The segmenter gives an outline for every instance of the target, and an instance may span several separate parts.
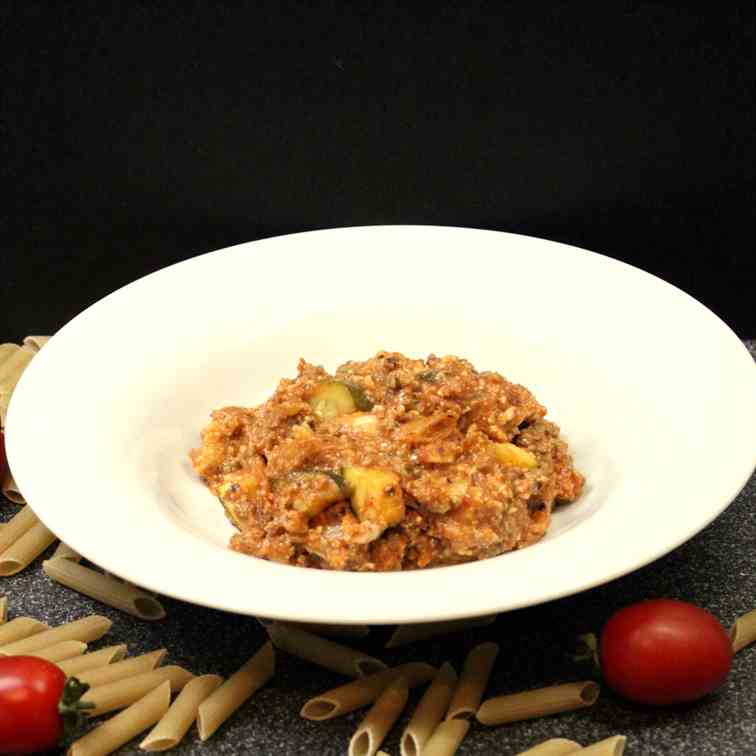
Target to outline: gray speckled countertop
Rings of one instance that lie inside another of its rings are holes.
[[[389,630],[377,627],[366,641],[352,642],[391,663],[420,659],[436,664],[448,659],[459,669],[466,652],[479,641],[495,640],[502,646],[487,695],[518,691],[584,677],[569,659],[569,643],[577,634],[598,629],[615,609],[647,597],[679,597],[710,609],[727,627],[737,616],[756,607],[756,476],[752,476],[745,488],[729,508],[701,533],[663,558],[637,572],[581,594],[547,604],[500,615],[495,625],[390,651],[381,649]],[[604,690],[596,706],[582,711],[495,728],[474,725],[458,753],[462,756],[509,755],[549,737],[567,737],[585,744],[620,732],[628,735],[628,756],[690,754],[724,756],[756,753],[756,646],[737,654],[728,682],[718,693],[695,704],[667,709],[651,709],[628,704]],[[97,645],[126,641],[132,654],[164,646],[169,649],[168,661],[184,665],[196,673],[231,673],[265,641],[265,632],[253,618],[232,615],[166,599],[167,620],[151,624],[128,617],[48,581],[38,562],[18,576],[0,579],[0,593],[8,595],[10,616],[31,615],[56,625],[94,611],[113,618],[112,633]],[[301,719],[298,712],[305,699],[343,682],[344,678],[279,652],[275,678],[255,696],[205,745],[191,732],[175,754],[239,754],[325,756],[346,753],[348,741],[364,711],[319,724]],[[382,747],[393,756],[399,754],[398,739],[407,714]],[[138,754],[138,739],[119,751],[124,754]],[[7,519],[16,509],[8,505],[0,509],[0,519]],[[749,342],[749,349],[756,357],[756,342]],[[420,696],[415,690],[411,702]]]

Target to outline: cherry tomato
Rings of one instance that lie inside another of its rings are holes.
[[[668,705],[695,700],[708,694],[720,687],[729,674],[732,658],[731,640],[718,620],[706,610],[682,601],[666,599],[642,601],[620,610],[609,619],[601,633],[599,649],[602,674],[607,685],[624,698],[645,704]]]
[[[54,664],[34,657],[13,656],[0,659],[0,754],[27,754],[51,748],[57,744],[63,732],[63,723],[58,710],[58,705],[62,695],[66,680],[65,674]]]

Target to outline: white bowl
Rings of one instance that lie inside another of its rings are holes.
[[[508,610],[571,594],[630,572],[673,549],[714,519],[741,490],[756,462],[756,366],[738,339],[715,315],[680,290],[636,268],[593,253],[529,237],[460,228],[384,226],[311,232],[244,244],[179,263],[126,286],[81,313],[51,340],[23,375],[8,411],[7,447],[14,477],[37,514],[61,538],[101,567],[145,587],[192,602],[236,612],[302,621],[384,623],[441,620]],[[558,511],[544,540],[528,549],[465,565],[402,573],[362,574],[293,568],[230,552],[226,544],[232,531],[219,504],[193,473],[187,457],[212,409],[228,404],[253,405],[267,397],[282,376],[294,376],[298,357],[333,368],[346,359],[367,359],[381,348],[411,355],[455,354],[529,387],[561,427],[588,485],[577,502]]]

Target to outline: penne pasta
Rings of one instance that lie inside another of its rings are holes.
[[[497,615],[491,615],[482,617],[438,622],[398,625],[385,645],[385,648],[392,648],[444,635],[487,626],[495,622]]]
[[[7,598],[4,594],[0,598],[0,625],[5,624],[7,617]]]
[[[54,662],[64,661],[84,654],[87,649],[87,644],[79,641],[67,640],[36,650],[28,655]]]
[[[2,484],[2,493],[4,497],[13,503],[19,505],[24,505],[26,501],[9,470],[7,471],[1,482]]]
[[[18,617],[6,623],[0,627],[0,649],[5,645],[13,643],[30,637],[50,629],[48,625],[33,618],[25,617]],[[1,650],[0,655],[3,655]]]
[[[374,702],[388,685],[400,676],[406,677],[409,688],[417,686],[432,679],[436,671],[431,665],[420,662],[412,662],[384,670],[364,678],[357,679],[347,684],[328,691],[307,701],[299,712],[303,718],[314,721],[324,721],[356,710]]]
[[[75,562],[81,562],[82,556],[65,543],[62,540],[52,555],[51,560],[58,559],[66,559]]]
[[[462,671],[447,712],[446,719],[468,719],[473,717],[478,709],[499,651],[499,647],[496,643],[486,642],[475,647],[468,654],[465,660]]]
[[[23,535],[39,522],[31,507],[25,506],[8,521],[0,527],[0,556]]]
[[[374,756],[379,747],[394,724],[400,716],[406,704],[409,690],[406,678],[400,676],[392,681],[382,692],[358,727],[350,742],[347,756]]]
[[[450,663],[446,662],[440,667],[433,680],[418,704],[401,738],[401,756],[419,756],[424,746],[445,714],[451,701],[457,681],[457,675]]]
[[[37,352],[50,340],[51,336],[37,335],[29,335],[24,338],[23,345],[28,347],[32,349]]]
[[[316,635],[331,637],[341,637],[364,638],[370,634],[370,628],[366,625],[356,625],[305,623],[290,623],[300,628]]]
[[[157,722],[170,707],[171,685],[166,681],[146,694],[123,711],[92,730],[84,736],[73,743],[67,752],[67,756],[106,756],[119,748],[140,733]]]
[[[586,681],[542,688],[522,693],[502,696],[485,701],[480,707],[477,713],[477,720],[484,725],[495,725],[519,721],[587,707],[593,705],[597,699],[600,691],[600,686],[596,682]]]
[[[378,659],[330,640],[319,637],[299,627],[279,622],[275,622],[267,628],[268,635],[276,648],[320,666],[350,677],[362,677],[386,669],[386,665]]]
[[[18,351],[21,347],[14,343],[2,343],[0,346],[0,370],[2,370],[3,364],[7,362],[14,353]]]
[[[260,688],[268,682],[273,675],[275,667],[275,652],[272,644],[269,640],[260,650],[198,706],[197,719],[200,740],[205,741]]]
[[[21,375],[36,354],[36,350],[29,346],[22,346],[17,349],[7,352],[7,356],[0,364],[0,393],[8,395],[12,393]]]
[[[554,738],[543,742],[525,751],[521,752],[518,756],[566,756],[566,754],[571,754],[577,751],[582,751],[580,744],[571,740],[560,738]]]
[[[618,735],[603,740],[588,746],[579,751],[580,756],[623,756],[626,744],[626,736]]]
[[[28,566],[50,546],[55,542],[56,537],[42,522],[37,522],[0,555],[0,576],[9,576],[19,573]]]
[[[184,688],[165,714],[140,744],[140,749],[145,751],[152,752],[169,750],[180,743],[196,719],[200,704],[222,684],[224,678],[211,674],[198,677],[190,681]]]
[[[736,653],[756,641],[756,609],[737,619],[731,630],[730,635],[732,643],[733,653]]]
[[[422,756],[453,756],[456,752],[470,728],[470,722],[465,719],[447,719],[439,724],[422,751]]]
[[[127,707],[167,680],[172,692],[180,691],[194,676],[188,671],[178,666],[168,666],[128,677],[92,688],[84,694],[81,701],[93,703],[93,707],[84,711],[85,715],[89,717],[99,716],[108,712]]]
[[[166,655],[167,650],[163,648],[147,653],[90,670],[84,671],[77,675],[80,682],[89,684],[93,688],[150,671],[160,666]]]
[[[63,585],[112,607],[144,620],[159,620],[166,616],[163,607],[156,598],[130,585],[124,583],[112,577],[98,572],[69,559],[51,559],[43,562],[43,569],[50,578]]]
[[[81,656],[57,663],[67,677],[75,676],[87,671],[105,666],[112,663],[120,661],[126,656],[127,648],[126,644],[121,644],[104,648],[90,653],[86,653]]]
[[[36,633],[31,636],[0,646],[0,655],[20,655],[29,653],[61,641],[70,640],[76,640],[88,643],[100,639],[110,630],[112,623],[108,618],[97,615],[89,615],[87,617]]]

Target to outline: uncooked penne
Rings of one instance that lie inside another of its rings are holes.
[[[100,639],[111,629],[112,622],[105,617],[98,615],[89,615],[89,616],[49,629],[47,629],[20,640],[0,646],[0,655],[23,655],[65,640],[76,640],[88,643]]]
[[[338,637],[365,638],[370,634],[370,628],[366,625],[321,624],[317,623],[292,623],[297,627],[319,636]]]
[[[77,675],[80,682],[89,684],[92,689],[99,686],[112,683],[125,678],[151,671],[160,666],[168,651],[164,648],[83,672]]]
[[[165,751],[174,747],[180,743],[197,717],[199,706],[223,683],[223,678],[217,675],[210,674],[197,677],[187,684],[165,714],[140,744],[139,749],[150,752]]]
[[[453,756],[456,752],[470,728],[470,721],[463,719],[451,719],[440,722],[434,732],[422,751],[422,756]]]
[[[81,562],[82,556],[61,540],[51,557],[51,560],[58,559],[66,559],[75,562]]]
[[[52,645],[36,650],[28,655],[44,659],[56,663],[80,656],[87,650],[87,644],[79,641],[70,640],[58,642]]]
[[[2,495],[11,502],[18,505],[24,505],[26,501],[10,471],[7,471],[1,482],[2,484]]]
[[[362,677],[386,669],[386,665],[378,659],[328,639],[322,638],[298,627],[285,623],[275,622],[267,627],[268,634],[276,648],[320,666],[350,677]]]
[[[268,682],[273,675],[275,668],[275,653],[272,643],[268,640],[260,650],[199,705],[197,715],[198,729],[201,741],[205,741],[260,688]]]
[[[66,756],[106,756],[111,753],[154,724],[165,714],[170,704],[171,688],[170,683],[166,681],[153,689],[120,713],[106,721],[72,744]]]
[[[50,629],[48,625],[33,618],[27,617],[18,617],[4,624],[0,629],[0,655],[2,655],[2,647],[9,644],[25,639]]]
[[[51,559],[43,562],[43,569],[50,578],[63,585],[112,607],[144,620],[158,620],[165,617],[165,611],[157,599],[141,590],[68,559]]]
[[[496,620],[497,615],[490,615],[482,617],[438,622],[398,625],[385,645],[385,648],[392,648],[436,637],[490,625]]]
[[[412,662],[384,670],[364,678],[359,679],[321,694],[307,701],[299,713],[305,719],[316,721],[328,720],[356,710],[374,702],[386,687],[398,677],[406,677],[409,689],[432,679],[436,671],[435,667],[422,662]]]
[[[23,535],[39,522],[31,507],[25,506],[8,521],[0,527],[0,556]]]
[[[597,699],[600,691],[599,685],[591,680],[542,688],[522,693],[502,696],[485,701],[477,711],[477,720],[485,725],[495,725],[520,721],[587,707],[593,705]]]
[[[13,343],[2,343],[0,346],[0,369],[2,369],[3,364],[7,362],[14,353],[18,351],[21,347],[17,344]]]
[[[7,597],[4,595],[0,597],[0,625],[5,624],[7,617]]]
[[[36,350],[28,346],[23,346],[9,353],[9,356],[0,363],[0,393],[7,394],[12,393],[21,375],[36,354]]]
[[[105,666],[122,660],[127,655],[127,647],[124,643],[119,645],[109,646],[90,653],[86,653],[81,656],[57,663],[67,677],[75,676],[85,672]]]
[[[41,335],[30,335],[25,337],[23,342],[24,346],[27,346],[37,352],[50,340],[51,336]]]
[[[568,754],[572,754],[577,751],[582,752],[582,748],[579,743],[571,740],[560,738],[553,738],[538,744],[518,754],[517,756],[565,756]]]
[[[450,663],[446,662],[439,669],[430,685],[421,698],[401,738],[401,756],[419,756],[433,732],[443,718],[451,701],[457,682],[457,675]]]
[[[406,678],[398,677],[387,686],[370,709],[358,727],[350,742],[348,756],[374,756],[391,728],[400,716],[406,704],[408,696],[408,686]]]
[[[488,682],[500,648],[496,643],[486,642],[477,646],[470,651],[465,659],[462,671],[447,712],[446,719],[468,719],[473,717],[478,709],[484,692]]]
[[[161,684],[166,681],[170,682],[171,691],[175,692],[181,690],[194,676],[188,671],[178,666],[172,665],[128,677],[92,688],[82,697],[81,701],[95,704],[92,708],[85,710],[85,715],[89,717],[99,716],[108,712],[127,707]]]
[[[736,653],[752,643],[756,640],[756,609],[736,619],[730,634],[732,643],[733,653]]]
[[[39,522],[34,525],[0,555],[0,576],[9,576],[19,573],[33,562],[51,545],[55,542],[56,537],[43,523]]]
[[[626,737],[621,735],[616,735],[588,746],[579,751],[579,756],[623,756],[626,744]]]

